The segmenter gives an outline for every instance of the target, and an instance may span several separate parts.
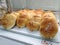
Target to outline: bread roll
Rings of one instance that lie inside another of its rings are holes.
[[[29,30],[30,28],[30,31],[33,31],[38,30],[38,29],[40,25],[39,21],[40,21],[39,17],[38,20],[35,16],[34,19],[30,19],[27,23],[26,26]]]
[[[43,10],[39,9],[37,10],[32,10],[33,13],[29,13],[32,15],[29,16],[33,15],[31,19],[30,17],[30,20],[27,22],[26,27],[32,31],[38,30],[40,26],[40,23],[41,17],[44,12]]]
[[[20,15],[17,19],[17,26],[20,28],[25,27],[26,21],[27,23],[27,18],[21,18]],[[24,16],[23,15],[23,17],[24,17]]]
[[[29,30],[30,28],[30,31],[34,31],[38,30],[40,26],[41,14],[37,15],[39,14],[34,15],[27,23],[26,26]]]
[[[19,17],[17,19],[17,27],[22,28],[23,26],[24,28],[27,21],[28,16],[27,15],[25,10],[23,10],[18,13],[20,14]]]
[[[2,25],[5,29],[9,30],[10,29],[15,25],[16,19],[17,17],[13,14],[5,14],[2,20]]]
[[[48,11],[46,12],[45,12],[41,18],[40,25],[40,29],[39,30],[42,36],[45,38],[51,39],[52,38],[57,34],[58,30],[58,24],[55,16],[52,12]]]

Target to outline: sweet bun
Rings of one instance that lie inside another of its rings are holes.
[[[51,39],[52,38],[57,34],[58,30],[58,25],[55,15],[54,16],[53,12],[48,11],[46,12],[45,12],[41,18],[39,32],[40,30],[41,35],[45,38]]]
[[[27,15],[25,10],[21,10],[20,12],[19,10],[19,14],[20,14],[18,18],[17,19],[17,27],[22,28],[23,26],[24,28],[27,21],[28,16]]]
[[[30,31],[34,31],[39,29],[40,26],[41,14],[36,14],[35,12],[35,16],[34,14],[31,19],[27,22],[26,26],[29,30],[30,28]]]
[[[5,14],[3,18],[2,19],[2,26],[5,27],[3,28],[8,30],[11,29],[13,27],[14,27],[16,20],[17,17],[13,14]]]
[[[30,28],[30,31],[33,31],[38,30],[38,29],[40,25],[40,21],[39,23],[40,19],[37,19],[35,16],[34,19],[30,19],[27,23],[26,26],[29,30]]]
[[[27,18],[21,18],[21,17],[20,15],[17,19],[17,26],[20,28],[25,27],[26,21],[27,23]],[[22,17],[24,17],[23,15]]]

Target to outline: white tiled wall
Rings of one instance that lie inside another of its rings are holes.
[[[16,8],[18,9],[21,8],[19,9],[24,8],[26,7],[26,0],[11,0],[11,2],[12,8]]]
[[[27,8],[36,9],[38,8],[47,9],[59,10],[60,9],[59,2],[60,4],[60,0],[11,0],[11,1],[13,5],[12,7],[15,8],[24,8],[25,6],[25,9],[27,4]]]
[[[27,4],[29,8],[35,9],[39,8],[48,9],[58,10],[59,8],[59,2],[60,0],[29,0],[29,2],[28,0],[29,4]]]

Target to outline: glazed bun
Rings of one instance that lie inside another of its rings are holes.
[[[34,31],[38,30],[38,29],[40,25],[40,18],[41,20],[40,16],[36,15],[34,17],[33,15],[33,19],[32,17],[27,23],[26,26],[30,31]]]
[[[32,13],[33,16],[32,16],[32,18],[30,18],[30,20],[27,22],[26,27],[31,30],[30,31],[35,31],[38,30],[40,26],[41,15],[42,16],[43,12],[42,10],[35,10],[34,13]],[[34,13],[35,13],[35,14]]]
[[[27,21],[28,17],[27,15],[27,11],[26,10],[23,10],[19,11],[19,13],[20,14],[18,18],[17,19],[17,27],[22,28],[23,26],[24,28]]]
[[[5,27],[3,28],[8,30],[11,29],[13,27],[14,27],[17,17],[13,14],[12,13],[10,14],[5,14],[3,18],[2,19],[2,26]]]
[[[39,30],[41,34],[44,38],[48,38],[51,39],[52,38],[57,34],[58,30],[58,24],[55,16],[52,12],[48,11],[46,12],[45,12],[41,18],[40,25],[40,29]]]

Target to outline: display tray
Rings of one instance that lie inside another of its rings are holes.
[[[8,32],[16,33],[16,34],[20,34],[20,35],[29,36],[29,37],[36,38],[36,39],[43,39],[44,40],[44,38],[41,37],[41,34],[39,33],[39,31],[34,31],[32,32],[26,28],[24,27],[24,28],[19,28],[15,26],[13,29],[10,29],[10,30],[5,30],[2,26],[0,26],[0,30],[8,31]],[[52,39],[50,40],[49,39],[45,39],[46,40],[50,41],[50,42],[54,42],[54,43],[60,43],[60,28],[58,29],[58,32],[57,35]],[[60,26],[59,26],[60,27]]]

